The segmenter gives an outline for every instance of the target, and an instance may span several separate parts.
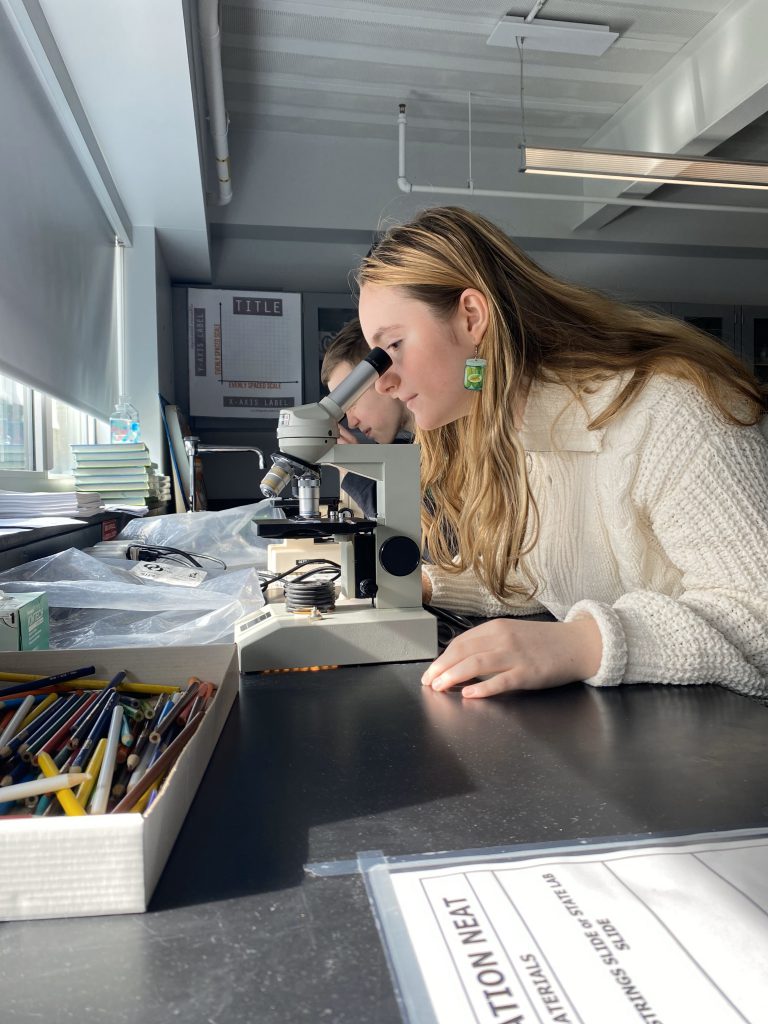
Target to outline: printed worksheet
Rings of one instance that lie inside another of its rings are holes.
[[[445,1024],[656,1024],[760,1024],[768,1019],[768,838],[639,846],[631,849],[518,859],[465,862],[438,868],[387,863],[368,868],[369,887],[388,950],[404,1010],[411,1021]]]

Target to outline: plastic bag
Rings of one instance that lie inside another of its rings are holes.
[[[238,567],[265,568],[267,563],[267,546],[274,541],[258,537],[254,524],[254,518],[286,518],[280,509],[274,509],[269,498],[257,503],[219,511],[203,511],[191,513],[180,513],[130,521],[119,535],[121,540],[128,539],[146,544],[171,546],[192,554],[199,553],[212,555],[224,562],[229,570]]]
[[[185,588],[139,579],[126,569],[113,567],[76,549],[67,550],[0,573],[0,589],[12,593],[43,591],[47,594],[50,612],[50,647],[55,648],[87,648],[91,647],[191,645],[233,642],[235,621],[264,604],[257,571],[253,568],[212,575],[195,588]]]

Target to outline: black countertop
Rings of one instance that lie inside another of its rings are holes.
[[[352,870],[357,852],[377,850],[396,855],[608,836],[712,830],[768,825],[768,709],[720,688],[628,686],[601,691],[578,685],[475,702],[422,689],[418,681],[424,665],[391,665],[246,677],[151,904],[145,915],[11,923],[0,926],[0,1016],[4,1022],[136,1022],[202,1024],[273,1024],[305,1020],[360,1024],[396,1024],[400,1019],[384,956],[361,877]],[[315,876],[306,864],[340,873]]]

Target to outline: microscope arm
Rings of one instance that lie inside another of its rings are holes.
[[[382,349],[374,348],[331,393],[318,402],[284,410],[280,414],[277,432],[279,452],[273,455],[273,465],[262,480],[262,493],[267,497],[277,497],[294,476],[300,477],[314,468],[328,451],[336,445],[339,435],[339,423],[347,411],[391,364],[391,359]]]

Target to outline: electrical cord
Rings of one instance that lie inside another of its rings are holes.
[[[301,570],[306,566],[313,565],[326,566],[336,570],[331,580],[339,579],[341,572],[341,568],[339,564],[327,559],[312,559],[302,562],[302,565],[296,565],[281,573],[277,574],[270,574],[270,578],[262,580],[261,585],[262,592],[266,591],[268,586]],[[315,574],[323,571],[328,572],[329,568],[315,568],[295,578],[293,582],[300,582],[305,580]],[[262,572],[260,576],[266,575]]]
[[[128,545],[126,553],[128,559],[151,562],[163,559],[177,564],[188,565],[202,569],[203,567],[198,559],[202,559],[216,563],[221,569],[226,570],[227,566],[225,562],[219,558],[207,554],[195,552],[188,552],[170,546],[142,544]]]
[[[437,631],[439,648],[444,649],[452,640],[477,624],[465,616],[433,605],[425,604],[423,608],[438,619]]]

